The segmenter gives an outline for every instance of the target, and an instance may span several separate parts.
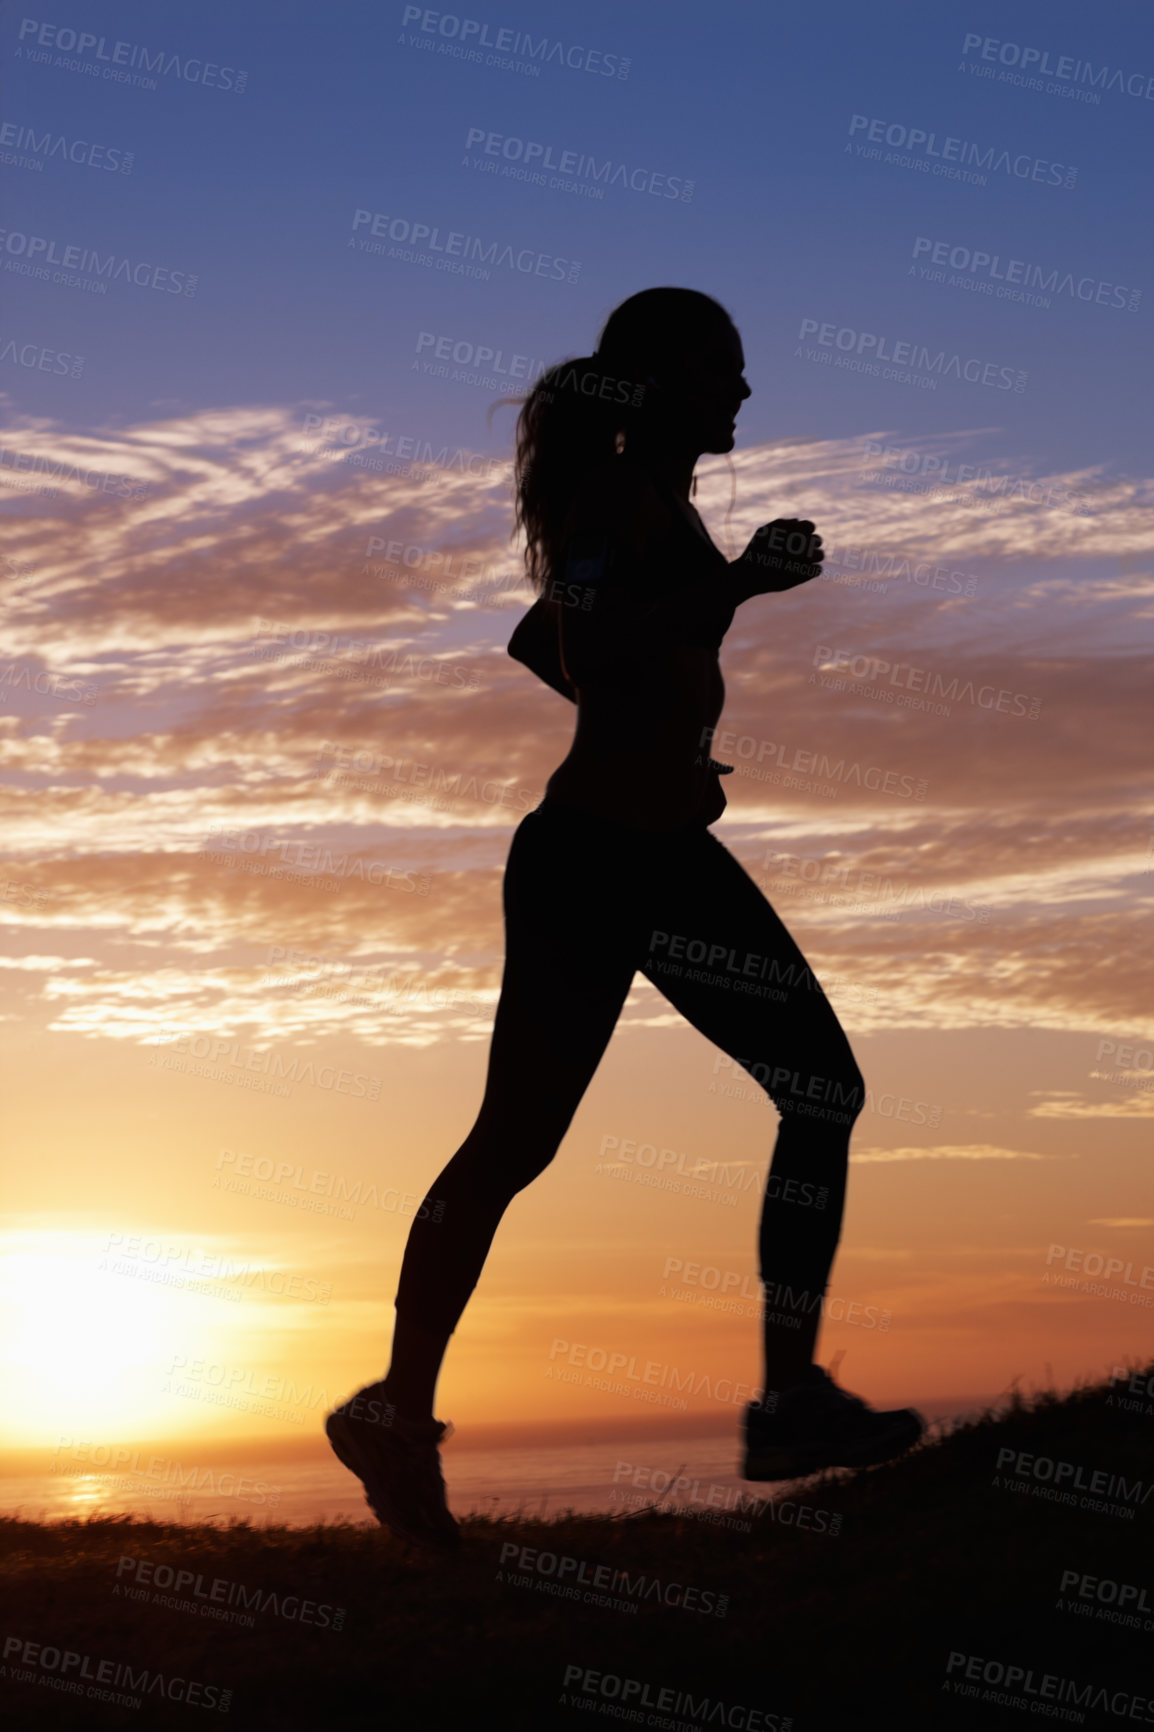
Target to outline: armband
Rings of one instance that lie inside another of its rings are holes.
[[[571,538],[567,545],[564,580],[567,585],[575,585],[595,591],[608,574],[613,561],[609,538],[589,535],[579,535]]]

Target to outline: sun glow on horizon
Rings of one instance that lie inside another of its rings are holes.
[[[259,1312],[239,1320],[228,1298],[157,1282],[143,1263],[136,1275],[118,1270],[107,1232],[20,1230],[6,1233],[0,1251],[0,1357],[8,1393],[5,1433],[14,1448],[57,1443],[63,1433],[152,1439],[173,1433],[172,1400],[165,1390],[175,1356],[226,1359],[239,1321],[247,1332],[261,1327]],[[190,1412],[180,1429],[198,1431],[218,1417],[207,1407],[203,1418]]]

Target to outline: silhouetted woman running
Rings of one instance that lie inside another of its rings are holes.
[[[329,1415],[325,1429],[340,1460],[361,1478],[375,1515],[403,1538],[452,1545],[459,1535],[446,1501],[438,1448],[450,1427],[432,1416],[439,1367],[509,1201],[550,1164],[603,1055],[638,969],[708,1039],[762,1082],[781,1115],[758,1233],[764,1328],[763,1396],[745,1408],[743,1478],[766,1481],[891,1459],[915,1443],[924,1427],[914,1410],[874,1412],[813,1362],[819,1319],[841,1226],[852,1125],[864,1104],[864,1083],[836,1015],[787,930],[751,878],[708,828],[726,808],[719,765],[708,753],[725,697],[717,652],[738,604],[756,594],[789,589],[820,573],[821,547],[811,522],[784,519],[762,528],[732,564],[716,549],[688,497],[698,456],[733,450],[736,413],[749,394],[740,335],[723,307],[697,290],[656,287],[629,298],[610,315],[593,356],[545,372],[524,401],[517,427],[516,524],[526,533],[526,566],[539,598],[514,631],[508,652],[578,707],[573,747],[513,836],[504,879],[506,955],[482,1106],[470,1134],[432,1186],[409,1232],[399,1280],[390,1371]],[[713,970],[673,960],[675,955],[714,959]]]

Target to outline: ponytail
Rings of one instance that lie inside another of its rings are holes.
[[[618,439],[658,410],[662,368],[676,363],[699,333],[720,323],[732,324],[727,312],[718,302],[698,291],[670,287],[645,290],[627,299],[609,315],[594,355],[565,360],[541,375],[525,398],[501,398],[490,407],[489,416],[504,403],[520,404],[514,464],[514,534],[525,533],[525,566],[532,586],[541,594],[562,561],[561,535],[570,504],[585,475],[622,449]]]
[[[646,400],[646,380],[622,375],[602,354],[564,360],[540,376],[522,403],[516,431],[514,533],[524,531],[526,571],[534,588],[540,593],[559,562],[561,533],[569,504],[587,473],[617,454],[617,433],[628,427]]]

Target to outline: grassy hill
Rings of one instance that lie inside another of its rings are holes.
[[[347,1524],[301,1528],[165,1524],[122,1517],[46,1525],[6,1519],[0,1698],[10,1726],[338,1728],[343,1732],[448,1732],[483,1725],[536,1732],[617,1724],[780,1732],[1022,1727],[1041,1722],[1104,1728],[1154,1723],[1154,1364],[1134,1379],[1035,1396],[938,1434],[898,1464],[814,1478],[787,1500],[712,1520],[672,1508],[538,1521],[468,1518],[460,1560],[447,1564],[404,1547],[378,1528]],[[88,1696],[90,1687],[120,1693],[123,1703]]]

